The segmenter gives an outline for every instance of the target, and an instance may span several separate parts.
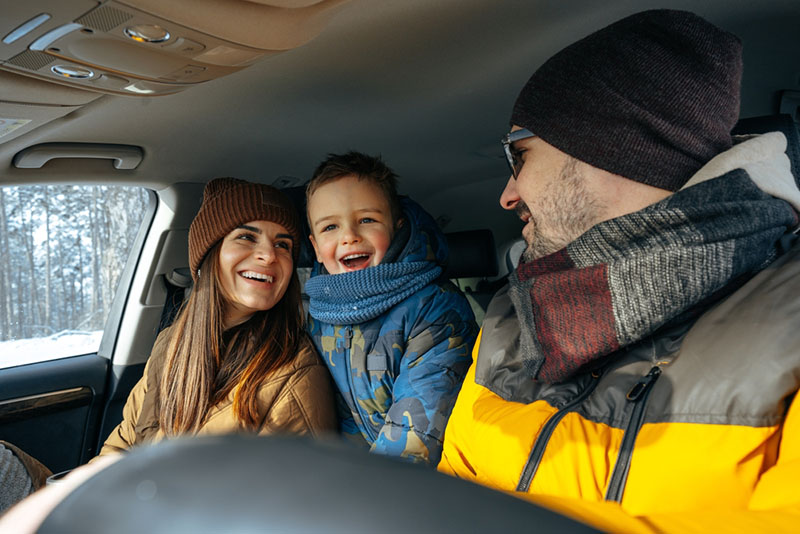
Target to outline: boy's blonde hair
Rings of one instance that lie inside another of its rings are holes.
[[[377,186],[384,194],[389,204],[393,223],[396,225],[402,214],[402,210],[397,192],[397,176],[382,160],[379,156],[374,157],[354,151],[343,154],[328,154],[327,158],[319,164],[306,188],[306,207],[312,195],[323,185],[351,175],[355,176],[360,181],[367,181]],[[310,219],[309,224],[313,233]],[[305,210],[308,218],[308,209]]]

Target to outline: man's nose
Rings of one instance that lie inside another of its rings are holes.
[[[500,197],[500,203],[503,208],[509,210],[514,210],[520,199],[516,186],[516,181],[511,175]]]

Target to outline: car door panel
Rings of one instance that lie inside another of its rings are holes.
[[[0,375],[0,438],[12,443],[39,460],[54,472],[71,469],[93,457],[101,412],[104,402],[109,361],[94,354],[90,354],[4,369]]]

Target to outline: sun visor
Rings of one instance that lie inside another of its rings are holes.
[[[333,16],[348,0],[133,0],[94,2],[83,0],[31,0],[4,8],[3,18],[0,22],[0,68],[64,85],[106,93],[135,96],[153,96],[174,93],[194,85],[236,72],[264,58],[305,44],[321,32]]]
[[[0,144],[8,141],[65,115],[98,98],[103,95],[94,92],[90,92],[52,84],[0,70],[0,86],[2,90],[0,97]]]

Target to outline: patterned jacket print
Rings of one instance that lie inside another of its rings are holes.
[[[329,324],[309,317],[309,331],[320,355],[327,365],[339,391],[340,431],[349,439],[368,444],[373,452],[407,458],[435,466],[439,462],[445,426],[471,360],[471,352],[478,330],[468,301],[453,284],[440,278],[429,284],[376,318],[357,324]],[[405,218],[410,227],[409,240],[397,262],[428,260],[443,265],[447,257],[446,241],[431,217],[413,202],[403,202]]]

